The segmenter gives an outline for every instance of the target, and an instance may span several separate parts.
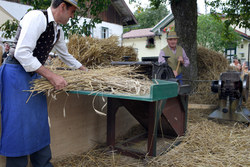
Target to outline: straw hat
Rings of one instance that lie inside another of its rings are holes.
[[[180,37],[177,36],[175,31],[170,31],[167,36],[167,39],[178,39]]]
[[[67,2],[72,5],[79,9],[81,9],[77,6],[78,0],[65,0],[63,1]]]

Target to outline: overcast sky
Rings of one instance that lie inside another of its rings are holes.
[[[204,0],[197,0],[198,8],[198,12],[204,14],[205,14],[205,5]],[[125,0],[125,1],[129,7],[132,12],[134,13],[135,9],[136,11],[135,3],[129,4],[129,0]],[[148,4],[150,4],[148,0],[137,0],[140,1],[142,3],[142,7],[144,8],[148,6],[150,5]],[[209,12],[209,9],[206,11]],[[169,9],[170,11],[170,6]]]

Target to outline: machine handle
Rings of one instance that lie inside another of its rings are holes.
[[[180,65],[180,61],[178,59],[178,62],[176,70],[176,71],[178,75],[178,70]]]

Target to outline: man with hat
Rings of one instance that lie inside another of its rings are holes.
[[[176,78],[180,80],[179,81],[182,85],[182,75],[181,70],[182,72],[182,66],[188,67],[190,63],[188,58],[184,50],[181,46],[177,45],[178,39],[179,38],[174,31],[170,31],[167,36],[167,41],[168,45],[161,50],[159,55],[158,62],[160,63],[164,63],[165,61],[164,55],[165,56],[170,56],[168,59],[168,64],[172,69]]]
[[[31,85],[32,80],[42,77],[46,78],[54,87],[57,90],[63,89],[67,84],[66,80],[61,76],[54,73],[44,66],[47,59],[52,48],[56,50],[61,60],[72,68],[88,71],[87,69],[69,53],[64,40],[64,34],[60,24],[66,25],[68,20],[73,17],[77,7],[77,0],[53,0],[50,7],[46,11],[34,10],[29,12],[24,16],[20,22],[15,40],[16,43],[15,48],[10,49],[9,55],[0,69],[1,112],[2,132],[0,146],[0,154],[6,157],[6,167],[26,167],[28,163],[28,154],[33,167],[50,167],[54,166],[50,162],[51,157],[50,142],[50,133],[49,128],[46,95],[42,94],[31,95],[31,93],[23,90],[29,90]]]

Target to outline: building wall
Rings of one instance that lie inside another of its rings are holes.
[[[236,50],[236,54],[238,59],[241,59],[241,62],[246,61],[248,61],[249,47],[249,43],[250,45],[249,41],[245,40],[242,40],[242,43],[238,45],[238,46]]]
[[[109,28],[109,37],[113,35],[114,36],[118,36],[121,43],[121,36],[123,32],[123,26],[116,24],[105,22],[104,21],[100,24],[97,24],[95,29],[94,27],[94,38],[99,38],[100,40],[101,36],[101,31],[103,26],[104,27]]]
[[[122,19],[118,12],[116,10],[113,5],[110,5],[107,10],[103,12],[100,14],[100,18],[104,21],[111,23],[122,25]]]
[[[1,15],[0,20],[0,26],[6,22],[6,21],[10,19],[11,21],[13,19],[8,13],[4,11],[4,9],[0,7],[0,17]]]
[[[103,21],[101,22],[103,23],[97,24],[96,23],[96,27],[92,30],[93,34],[91,35],[94,39],[95,38],[101,39],[101,35],[102,27],[108,28],[109,30],[109,37],[113,35],[114,36],[118,36],[119,38],[120,44],[121,42],[121,38],[123,31],[123,26],[118,24],[110,23]],[[84,18],[80,20],[79,24],[81,25],[84,21],[86,19],[88,23],[91,20],[87,18]]]
[[[241,63],[245,62],[243,61],[250,61],[250,60],[248,60],[249,50],[250,40],[242,37],[243,36],[240,36],[241,40],[241,42],[236,48],[236,53],[235,53],[237,57],[237,58],[241,60]],[[249,36],[250,34],[250,30],[246,28],[239,28],[239,27],[238,25],[235,29],[243,33],[244,33]]]
[[[141,60],[141,58],[144,57],[158,57],[161,49],[165,47],[167,44],[166,38],[166,34],[164,33],[163,32],[162,36],[156,36],[154,37],[155,41],[155,47],[153,48],[147,48],[145,47],[147,43],[147,37],[139,38],[135,38],[123,39],[123,46],[131,46],[137,50],[138,52],[138,58],[140,62]]]

